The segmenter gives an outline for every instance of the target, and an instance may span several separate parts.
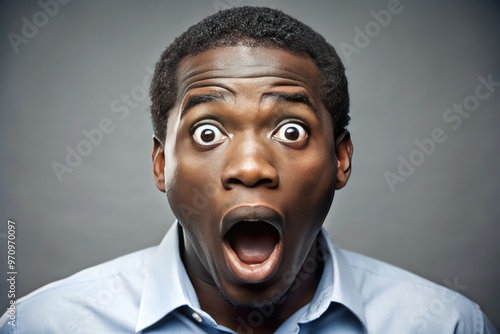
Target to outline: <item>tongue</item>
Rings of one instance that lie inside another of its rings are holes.
[[[241,261],[250,264],[255,264],[264,262],[272,253],[279,239],[278,231],[267,222],[253,221],[251,222],[241,222],[235,225],[231,230],[228,237],[230,245]]]

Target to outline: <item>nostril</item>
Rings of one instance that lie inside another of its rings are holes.
[[[243,183],[242,181],[236,178],[230,178],[227,180],[227,184],[237,184],[242,185]]]
[[[278,184],[271,179],[269,178],[263,178],[259,179],[255,182],[251,183],[247,182],[243,182],[243,181],[237,178],[230,178],[226,180],[225,185],[226,187],[230,187],[232,185],[243,185],[247,187],[253,187],[266,186],[272,188],[276,187],[277,185]]]
[[[255,187],[260,186],[276,187],[274,186],[276,186],[273,181],[273,180],[266,178],[258,180],[253,186]]]

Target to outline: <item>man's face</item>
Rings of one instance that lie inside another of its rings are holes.
[[[334,190],[342,187],[348,179],[341,169],[346,158],[350,159],[351,147],[348,135],[336,146],[331,117],[321,102],[320,71],[310,57],[297,55],[278,49],[236,46],[215,48],[183,59],[178,68],[177,77],[178,92],[176,105],[169,114],[165,147],[156,142],[154,153],[154,167],[157,186],[166,192],[171,208],[183,227],[184,237],[183,258],[189,273],[205,283],[214,286],[233,303],[243,305],[273,300],[287,291],[308,255],[332,203]]]

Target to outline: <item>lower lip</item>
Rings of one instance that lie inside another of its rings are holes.
[[[252,283],[254,284],[263,282],[270,278],[277,268],[281,259],[282,251],[282,242],[280,240],[271,254],[266,260],[260,263],[253,264],[249,264],[242,261],[240,259],[227,242],[223,243],[225,259],[234,275],[240,280],[245,283]]]

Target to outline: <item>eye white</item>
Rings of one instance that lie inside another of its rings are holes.
[[[286,123],[278,128],[274,135],[277,140],[284,142],[291,143],[299,141],[307,137],[307,133],[303,126],[295,123]]]
[[[214,125],[209,124],[205,124],[200,126],[194,131],[193,136],[194,140],[201,145],[207,146],[208,145],[212,145],[222,141],[227,137]]]

